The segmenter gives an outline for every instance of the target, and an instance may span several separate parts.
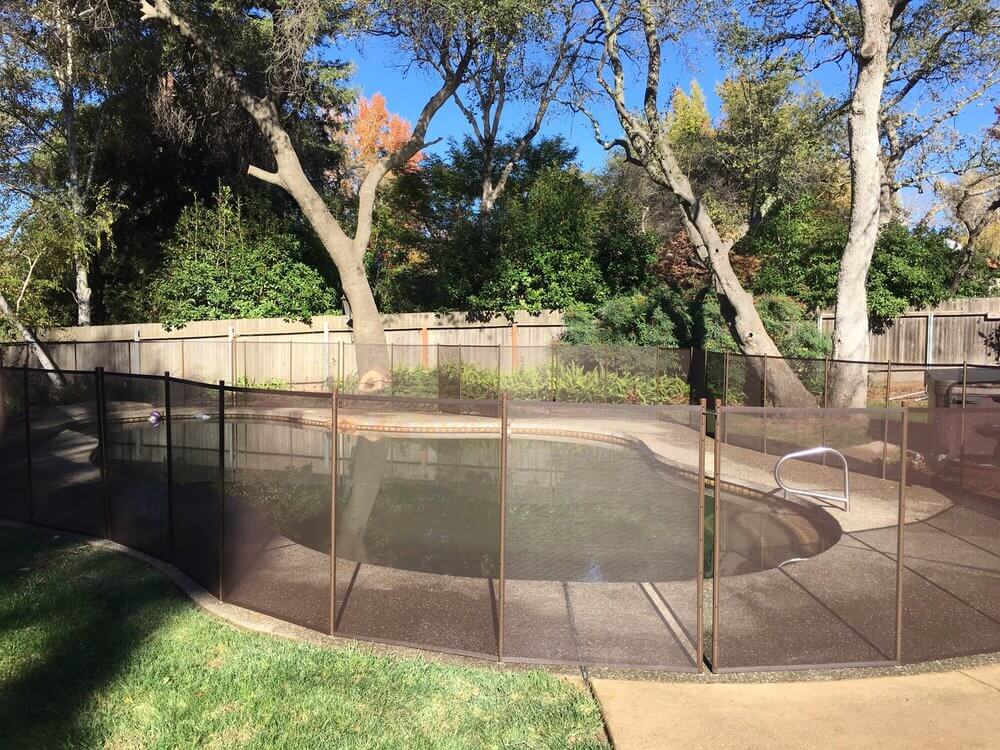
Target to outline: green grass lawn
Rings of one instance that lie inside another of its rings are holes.
[[[169,748],[580,748],[606,748],[598,707],[585,692],[541,670],[519,672],[451,666],[348,647],[324,649],[238,630],[199,611],[161,575],[124,555],[97,550],[75,541],[0,527],[0,747]]]

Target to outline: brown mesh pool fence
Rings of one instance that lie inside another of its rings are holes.
[[[917,662],[1000,650],[1000,417],[984,374],[969,369],[926,408],[895,409],[897,367],[873,375],[881,407],[864,409],[780,408],[742,405],[767,398],[767,360],[753,364],[691,350],[632,351],[597,346],[542,363],[549,373],[575,373],[609,398],[634,397],[620,390],[640,377],[683,384],[675,404],[567,402],[551,395],[556,379],[537,380],[550,399],[467,398],[468,391],[491,394],[516,368],[516,360],[485,361],[496,349],[446,348],[432,382],[420,372],[424,350],[393,352],[394,373],[410,367],[411,379],[374,394],[238,387],[159,375],[73,370],[56,374],[29,367],[0,367],[0,518],[112,540],[169,562],[223,600],[324,633],[509,661],[695,671],[708,664],[716,671]],[[815,396],[826,392],[828,363],[792,365]],[[711,415],[698,398],[706,389],[720,398]],[[331,378],[338,379],[341,363],[330,362]],[[517,356],[539,359],[524,346]]]

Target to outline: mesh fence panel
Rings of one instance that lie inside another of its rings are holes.
[[[438,382],[436,368],[436,347],[415,345],[393,344],[390,350],[392,365],[391,395],[417,397],[438,397]]]
[[[913,662],[1000,650],[1000,409],[913,409],[910,414],[908,442],[908,477],[905,546],[903,660]]]
[[[223,544],[223,588],[225,600],[326,633],[329,625],[330,580],[331,437],[330,424],[332,400],[328,394],[306,395],[260,392],[230,391],[226,414],[225,459],[225,514]]]
[[[33,513],[34,521],[41,525],[94,536],[104,536],[104,487],[101,475],[100,428],[96,374],[90,373],[62,373],[58,376],[32,369],[28,375],[28,404],[30,409]],[[53,381],[54,376],[62,379],[57,382]]]
[[[713,510],[718,516],[718,611],[714,613],[716,665],[721,670],[832,664],[878,663],[895,659],[895,546],[898,528],[898,443],[888,446],[893,468],[885,480],[881,476],[883,449],[881,438],[887,415],[869,410],[757,409],[723,409],[720,423],[722,439],[721,489]],[[780,459],[792,452],[823,446],[836,450],[846,458],[849,474],[850,510],[844,511],[828,501],[801,494],[815,491],[837,496],[845,493],[844,468],[837,456],[830,453],[786,460],[779,474],[791,491],[780,491],[774,473]]]
[[[338,633],[362,638],[486,656],[496,654],[496,578],[498,574],[499,517],[499,407],[497,402],[483,402],[344,397],[340,405],[341,425],[336,516],[336,592]]]
[[[458,345],[437,345],[437,369],[438,397],[444,399],[462,399],[462,347]]]
[[[704,380],[702,384],[702,397],[706,398],[710,409],[717,399],[720,403],[724,399],[726,380],[726,357],[723,353],[709,352],[702,352],[703,362],[702,373]]]
[[[171,445],[173,488],[172,496],[171,552],[173,564],[215,595],[219,595],[219,552],[221,523],[219,495],[220,467],[219,388],[185,381],[172,380],[170,384],[171,414]]]
[[[0,368],[0,518],[28,523],[31,519],[30,498],[28,480],[28,460],[25,413],[25,382],[23,370]]]
[[[110,538],[117,542],[161,558],[168,558],[169,534],[166,407],[166,382],[161,378],[106,374],[103,379],[106,414],[106,453],[108,461],[106,472]]]
[[[788,358],[784,360],[806,389],[815,398],[817,406],[825,406],[827,402],[829,364],[827,359]],[[776,363],[769,357],[768,367],[774,367]],[[767,405],[776,405],[769,394]]]
[[[509,424],[504,655],[508,659],[579,664],[606,664],[696,670],[696,649],[698,625],[698,465],[700,409],[692,407],[510,403]]]

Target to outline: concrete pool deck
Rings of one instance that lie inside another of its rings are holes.
[[[868,749],[873,747],[930,748],[997,748],[1000,744],[997,717],[1000,712],[1000,664],[938,673],[830,681],[741,684],[694,684],[592,679],[593,690],[602,707],[609,733],[616,750],[659,750],[672,747],[765,748],[776,750],[811,747]]]

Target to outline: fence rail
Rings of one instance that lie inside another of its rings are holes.
[[[1000,408],[893,408],[837,409],[751,407],[716,404],[711,422],[706,404],[657,405],[461,398],[262,389],[101,370],[64,372],[55,384],[46,370],[0,366],[0,518],[112,540],[170,562],[220,599],[328,634],[512,661],[696,671],[721,671],[905,663],[1000,650]],[[849,485],[847,509],[815,500]],[[842,465],[817,446],[840,453],[851,477],[845,484]]]

